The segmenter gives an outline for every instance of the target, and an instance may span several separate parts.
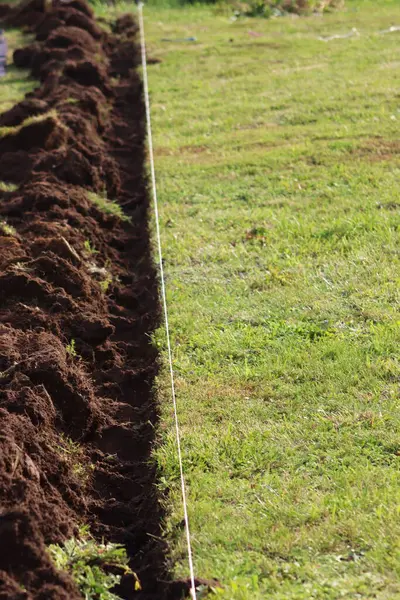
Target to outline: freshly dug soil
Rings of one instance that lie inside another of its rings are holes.
[[[161,512],[156,493],[156,474],[149,461],[158,415],[152,389],[157,370],[157,352],[148,339],[160,321],[157,278],[151,255],[148,224],[149,198],[144,170],[144,112],[141,81],[135,69],[139,61],[135,38],[137,26],[129,15],[117,20],[114,34],[102,32],[85,0],[29,0],[16,7],[1,6],[4,25],[23,26],[36,34],[36,42],[15,52],[15,64],[30,67],[41,84],[19,104],[0,116],[0,126],[15,127],[0,138],[0,180],[19,185],[15,192],[0,192],[0,219],[15,229],[0,228],[0,535],[0,599],[74,600],[81,597],[71,577],[56,570],[45,553],[47,544],[58,543],[76,534],[80,524],[87,522],[96,538],[125,544],[132,568],[140,578],[143,590],[135,593],[131,576],[124,577],[118,592],[122,598],[181,598],[188,592],[186,582],[168,583],[160,526]],[[90,198],[90,191],[117,201],[130,221],[102,211]]]

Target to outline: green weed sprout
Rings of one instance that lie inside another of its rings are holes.
[[[53,544],[48,547],[49,554],[57,569],[68,572],[76,583],[85,600],[119,600],[118,596],[111,591],[120,582],[122,574],[130,574],[134,576],[134,589],[137,591],[141,589],[140,583],[136,575],[128,565],[128,559],[125,548],[121,545],[110,543],[99,543],[88,535],[85,529],[85,537],[81,539],[73,537],[61,544]],[[116,570],[121,570],[121,575],[115,574]],[[109,572],[111,567],[114,573]]]

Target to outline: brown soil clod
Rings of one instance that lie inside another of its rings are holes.
[[[149,198],[144,166],[145,131],[141,81],[135,68],[139,62],[136,21],[126,16],[114,23],[113,35],[102,31],[94,20],[92,10],[84,0],[28,0],[17,6],[0,5],[5,25],[28,27],[36,36],[36,42],[14,53],[15,65],[29,67],[41,84],[20,103],[0,116],[0,126],[11,128],[0,132],[0,179],[19,184],[16,192],[0,192],[0,219],[12,228],[7,232],[0,230],[0,481],[0,537],[5,552],[0,552],[0,599],[49,600],[74,600],[82,597],[68,574],[58,572],[48,558],[46,547],[76,534],[79,524],[86,521],[97,538],[125,544],[132,569],[139,575],[143,590],[135,591],[131,576],[124,577],[117,591],[121,598],[147,600],[181,598],[188,592],[187,582],[169,582],[160,525],[162,513],[157,497],[155,468],[149,464],[159,412],[152,391],[157,369],[157,352],[148,340],[160,321],[157,275],[152,260],[148,226]],[[68,454],[59,450],[67,437],[78,445],[82,462],[92,465],[88,476],[79,477]],[[118,202],[130,220],[102,211],[101,202],[93,203],[88,192],[95,192],[105,201]]]
[[[11,152],[21,150],[28,152],[37,149],[43,149],[49,151],[58,148],[66,142],[67,136],[67,128],[62,124],[53,116],[48,116],[13,131],[0,138],[0,153],[5,152]]]
[[[0,126],[4,126],[11,127],[20,125],[23,121],[32,116],[37,116],[48,112],[49,108],[46,102],[38,99],[32,98],[33,99],[28,99],[21,102],[5,113],[0,114]]]
[[[45,43],[45,48],[63,48],[65,49],[74,46],[82,47],[86,52],[95,53],[100,51],[99,45],[87,31],[78,27],[68,26],[55,28],[48,37]]]

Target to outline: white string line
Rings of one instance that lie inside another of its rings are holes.
[[[193,563],[191,539],[187,506],[186,488],[183,469],[180,436],[179,422],[178,417],[173,366],[167,305],[161,241],[158,206],[154,159],[149,95],[148,84],[145,38],[143,14],[143,3],[139,2],[138,6],[140,30],[141,51],[143,75],[145,107],[146,109],[147,131],[152,187],[156,227],[156,233],[158,249],[162,299],[166,333],[170,374],[176,434],[178,459],[179,463],[182,496],[185,526],[187,542],[189,568],[190,572],[191,588],[190,592],[193,600],[196,600],[196,589]]]

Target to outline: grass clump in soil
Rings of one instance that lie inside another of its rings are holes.
[[[86,484],[90,479],[93,473],[94,465],[87,458],[82,446],[77,442],[76,442],[66,435],[61,435],[60,441],[56,448],[57,452],[65,458],[69,465],[73,474],[77,476],[80,480]],[[77,354],[75,350],[75,357]]]
[[[0,191],[7,192],[12,192],[18,189],[18,186],[14,184],[1,181],[0,182]]]
[[[112,589],[119,584],[123,574],[129,574],[135,577],[134,590],[140,590],[140,582],[129,567],[126,551],[123,546],[111,543],[100,543],[92,538],[86,527],[81,529],[79,537],[73,537],[61,544],[51,544],[48,549],[51,558],[57,568],[70,574],[83,596],[87,600],[118,600],[119,596],[113,593]]]
[[[15,236],[18,234],[17,233],[16,229],[12,226],[6,223],[6,221],[0,221],[0,230],[6,235],[11,236]]]
[[[106,293],[108,290],[113,280],[112,279],[111,275],[108,275],[107,277],[99,282],[100,287],[103,293]]]
[[[105,194],[99,194],[89,191],[88,190],[87,196],[91,202],[97,206],[103,213],[115,216],[119,218],[123,221],[130,222],[131,218],[123,212],[123,210],[119,204],[115,201],[109,200]]]
[[[57,111],[53,109],[45,113],[28,117],[23,122],[16,126],[8,126],[0,127],[0,139],[6,136],[16,135],[24,128],[34,124],[40,123],[48,119],[52,119],[56,122],[59,127],[65,129],[65,125],[61,123],[58,118]]]

